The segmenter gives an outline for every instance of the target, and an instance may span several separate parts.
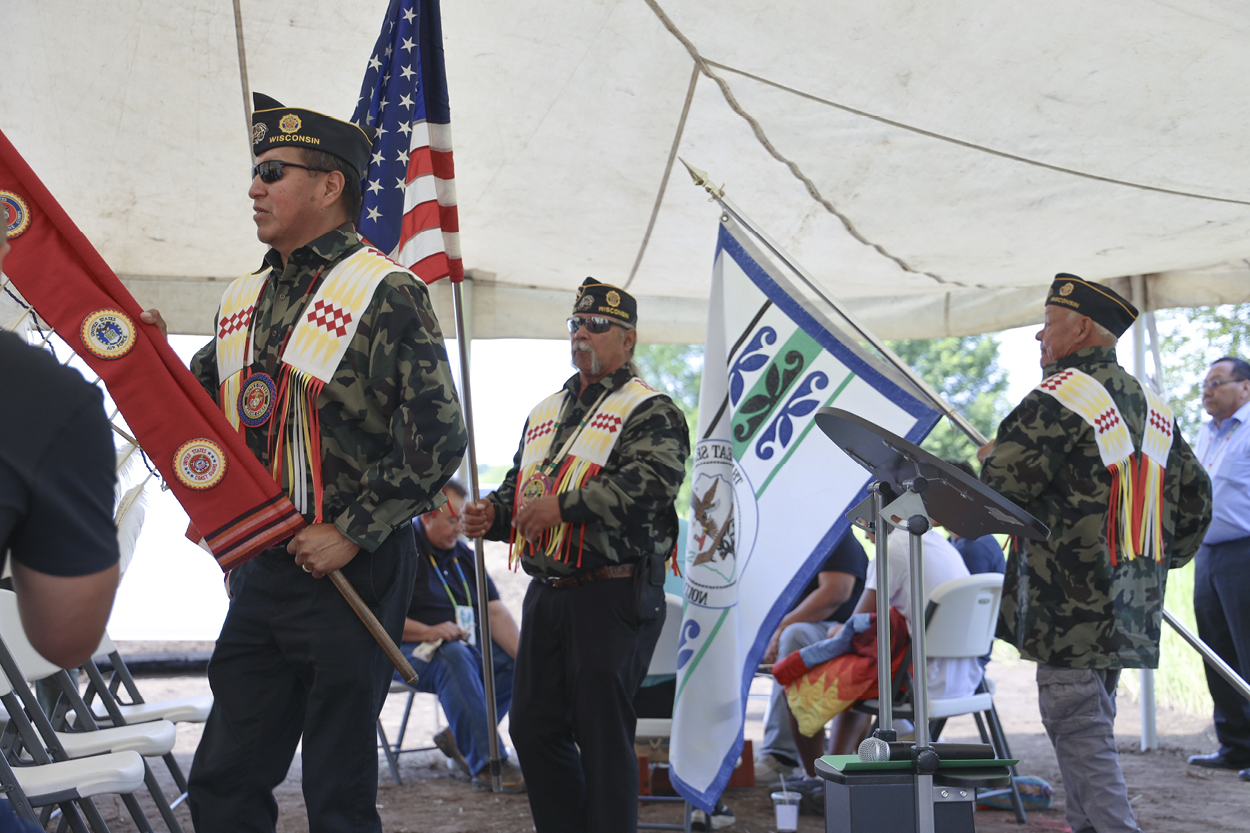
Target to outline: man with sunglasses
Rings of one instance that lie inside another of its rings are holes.
[[[569,320],[572,362],[577,371],[558,392],[542,400],[530,413],[513,466],[500,488],[481,501],[465,506],[465,534],[511,541],[524,570],[533,578],[525,596],[509,729],[525,778],[537,833],[584,831],[634,833],[637,820],[638,771],[634,749],[635,713],[631,702],[646,672],[663,623],[665,560],[674,553],[678,528],[674,502],[685,472],[690,440],[684,416],[671,400],[639,380],[631,361],[637,338],[637,302],[625,290],[588,278],[580,288]]]
[[[418,556],[412,596],[404,625],[402,650],[418,673],[416,690],[437,695],[450,725],[433,738],[436,746],[470,776],[473,788],[484,792],[492,789],[489,761],[489,727],[483,680],[480,610],[477,606],[475,554],[461,538],[461,521],[467,490],[455,477],[443,487],[448,503],[413,520]],[[507,715],[512,698],[512,682],[519,635],[516,623],[487,575],[487,615],[490,623],[497,720]],[[501,775],[501,792],[524,793],[525,783],[517,766],[505,758]]]
[[[1196,454],[1212,480],[1212,522],[1195,557],[1194,604],[1199,636],[1244,678],[1250,675],[1250,457],[1250,432],[1244,425],[1250,418],[1250,364],[1240,358],[1225,355],[1211,365],[1202,386],[1202,405],[1213,420],[1200,429]],[[1239,779],[1250,782],[1250,703],[1208,665],[1206,676],[1214,707],[1214,726],[1220,748],[1214,753],[1191,756],[1188,763],[1209,768],[1239,770]]]
[[[417,562],[411,519],[444,503],[440,489],[461,461],[466,437],[439,327],[422,280],[363,245],[353,225],[360,212],[361,178],[371,155],[370,136],[356,125],[256,94],[252,125],[253,175],[249,191],[259,240],[270,247],[260,269],[229,284],[215,320],[215,339],[194,355],[190,368],[309,523],[292,540],[263,552],[228,575],[232,600],[207,673],[216,699],[189,774],[189,804],[198,833],[274,830],[278,813],[272,790],[284,779],[301,738],[303,787],[310,833],[382,831],[377,809],[376,719],[388,692],[392,670],[381,649],[325,575],[339,568],[396,642],[400,638]],[[164,329],[158,312],[148,310],[143,319]]]

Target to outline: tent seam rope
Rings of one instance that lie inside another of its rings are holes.
[[[810,196],[841,221],[842,225],[852,237],[862,244],[870,247],[905,271],[914,274],[922,275],[944,285],[967,286],[962,283],[944,279],[935,274],[915,269],[901,258],[889,252],[882,246],[869,240],[860,233],[849,218],[834,206],[832,202],[821,195],[814,182],[802,172],[798,165],[781,154],[768,139],[758,121],[743,109],[737,101],[725,80],[713,72],[709,62],[701,56],[697,48],[675,25],[658,4],[657,0],[644,0],[662,23],[686,48],[701,72],[717,84],[731,109],[748,123],[760,143],[771,156],[788,167],[791,172],[806,188]]]
[[[1250,206],[1250,200],[1244,200],[1200,194],[1138,183],[1090,173],[1047,163],[981,145],[914,126],[822,98],[742,70],[704,58],[707,64],[742,76],[820,104],[923,136],[1002,158],[1061,173],[1110,184],[1195,199]]]
[[[243,101],[245,113],[245,134],[248,138],[248,145],[250,152],[254,147],[251,141],[252,119],[252,110],[249,79],[248,78],[241,6],[240,0],[233,0],[234,19],[236,32],[236,41]]]
[[[657,218],[683,134],[699,75],[700,69],[696,61],[693,68],[689,86],[660,185],[645,234],[635,261],[623,288],[628,289],[635,277],[645,253]]]

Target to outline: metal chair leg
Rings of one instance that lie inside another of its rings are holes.
[[[380,718],[377,722],[377,731],[392,777],[397,786],[402,786],[402,781],[398,770],[396,750],[392,748],[386,736]]]
[[[177,819],[163,791],[147,759],[144,760],[145,770],[144,782],[147,786],[155,804],[165,823],[170,833],[184,833],[180,823]]]
[[[1005,759],[1011,758],[1011,754],[1005,733],[998,718],[995,707],[991,704],[990,709],[985,712],[985,716],[996,753]],[[1016,782],[1018,774],[1016,766],[1010,767],[1011,781],[1010,793],[1012,806],[1018,823],[1027,824],[1027,815],[1022,802]]]

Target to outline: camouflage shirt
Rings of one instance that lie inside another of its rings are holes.
[[[445,501],[439,489],[459,464],[466,446],[466,434],[439,326],[423,283],[407,273],[398,271],[387,275],[378,287],[337,370],[318,397],[324,492],[323,517],[351,540],[372,553],[393,529]],[[311,285],[319,268],[324,276],[337,263],[362,247],[352,225],[348,223],[294,251],[284,266],[276,249],[265,255],[265,266],[274,269],[262,292],[253,317],[254,369],[278,379],[281,348],[316,288]],[[215,401],[220,390],[214,340],[195,354],[190,368]],[[244,429],[246,442],[258,459],[269,467],[269,424]],[[314,505],[310,486],[307,506]]]
[[[1142,557],[1111,564],[1106,543],[1107,516],[1112,476],[1100,459],[1093,428],[1054,397],[1035,388],[1000,425],[995,445],[985,462],[981,480],[1044,522],[1052,532],[1048,541],[1014,544],[1007,563],[998,635],[1019,648],[1023,657],[1052,666],[1079,668],[1153,668],[1158,666],[1162,608],[1168,568],[1181,567],[1192,558],[1211,519],[1211,483],[1179,431],[1175,431],[1164,482],[1163,533],[1167,565]],[[1094,347],[1081,350],[1044,367],[1044,377],[1074,366],[1103,384],[1115,401],[1130,430],[1136,448],[1140,448],[1147,405],[1137,381],[1116,363],[1114,347]]]
[[[580,488],[559,495],[561,517],[570,524],[585,524],[585,534],[575,525],[572,530],[574,541],[573,565],[544,557],[525,556],[521,563],[527,573],[538,576],[557,576],[579,572],[576,563],[577,545],[582,544],[581,572],[614,563],[636,562],[646,555],[671,555],[677,537],[677,519],[674,503],[685,474],[685,462],[689,454],[689,434],[684,415],[667,395],[658,395],[639,404],[622,425],[620,435],[604,467]],[[606,389],[617,389],[633,377],[627,366],[587,387],[578,398],[580,379],[575,373],[565,384],[565,410],[552,441],[552,449],[559,449]],[[498,540],[510,540],[512,512],[524,440],[501,487],[487,497],[494,504],[495,520],[486,537]]]

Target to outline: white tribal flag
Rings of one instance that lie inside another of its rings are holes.
[[[694,467],[685,588],[670,757],[674,785],[686,799],[711,812],[742,750],[746,696],[759,661],[775,627],[850,524],[844,515],[865,496],[870,474],[844,454],[813,422],[817,408],[831,405],[858,414],[917,444],[937,422],[938,413],[915,397],[900,375],[864,352],[794,287],[751,241],[746,230],[726,215],[722,220],[711,290]]]

